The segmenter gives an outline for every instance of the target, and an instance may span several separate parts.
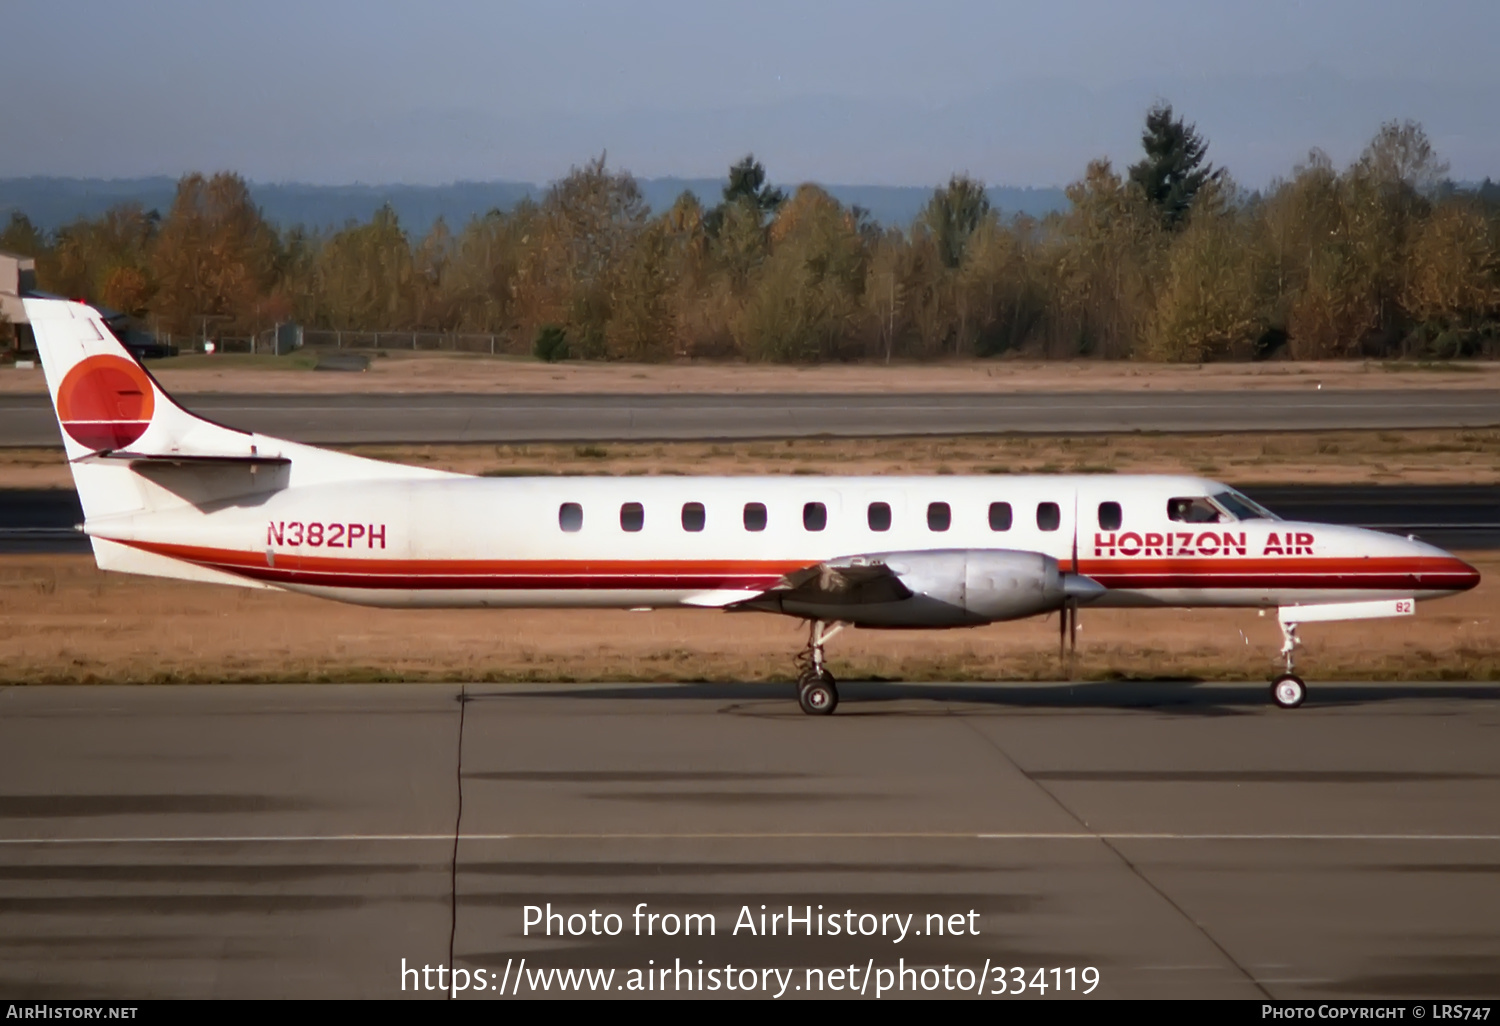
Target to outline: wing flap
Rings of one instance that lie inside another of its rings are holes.
[[[684,605],[702,608],[723,608],[758,597],[764,593],[756,590],[725,589],[696,593],[681,600]]]

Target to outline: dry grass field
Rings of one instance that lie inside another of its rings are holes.
[[[314,353],[303,351],[284,357],[236,355],[190,355],[148,364],[169,392],[302,393],[374,392],[581,393],[974,392],[1144,390],[1298,389],[1500,388],[1500,363],[1428,363],[1361,361],[1232,363],[1197,365],[1109,361],[958,360],[915,364],[831,364],[807,366],[705,362],[654,364],[586,362],[545,363],[524,358],[449,353],[391,352],[373,358],[365,373],[313,372]],[[40,370],[17,370],[0,367],[0,393],[43,393],[46,385]]]
[[[961,437],[657,443],[355,446],[346,450],[379,459],[489,476],[545,474],[833,474],[1187,473],[1243,484],[1316,482],[1320,483],[1425,484],[1490,483],[1500,481],[1500,429],[1448,429],[1395,432],[1348,431],[1253,435],[1140,433],[1067,437],[1012,435]],[[60,448],[0,448],[0,488],[67,488],[73,485]]]
[[[87,556],[13,556],[0,558],[0,679],[7,683],[351,681],[790,681],[792,653],[802,645],[805,630],[794,620],[765,614],[700,611],[616,612],[612,611],[370,610],[301,596],[101,573]],[[1310,679],[1498,680],[1500,671],[1500,553],[1471,556],[1485,580],[1474,592],[1421,606],[1415,618],[1306,626],[1299,666]],[[1258,680],[1272,675],[1280,636],[1274,619],[1248,611],[1084,611],[1076,679],[1151,678]],[[843,679],[956,680],[1058,680],[1056,617],[953,631],[846,631],[830,644],[831,668]]]

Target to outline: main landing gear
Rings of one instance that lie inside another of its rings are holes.
[[[1273,680],[1271,687],[1271,697],[1275,704],[1282,708],[1289,709],[1298,707],[1305,701],[1307,690],[1305,682],[1298,676],[1293,673],[1293,651],[1302,643],[1296,634],[1297,623],[1281,623],[1284,642],[1280,654],[1285,658],[1286,672]]]
[[[847,625],[841,622],[828,623],[821,620],[811,621],[807,647],[794,658],[798,669],[798,702],[803,712],[809,715],[830,715],[836,708],[839,700],[835,679],[824,665],[824,645]]]
[[[1076,647],[1078,624],[1078,602],[1070,598],[1059,611],[1059,662],[1065,676],[1070,682],[1076,674]]]

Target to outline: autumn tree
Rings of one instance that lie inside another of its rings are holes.
[[[329,237],[320,247],[312,267],[318,298],[317,319],[323,326],[374,331],[413,327],[415,266],[410,243],[393,208],[383,204],[366,224],[351,224]]]
[[[524,201],[508,212],[494,210],[471,220],[457,236],[442,284],[445,300],[453,312],[457,329],[462,331],[502,333],[516,338],[523,335],[522,321],[527,319],[522,272],[531,260],[529,254],[539,231],[537,205]]]
[[[1159,215],[1137,183],[1124,181],[1107,160],[1090,162],[1084,178],[1066,187],[1072,208],[1053,223],[1049,251],[1051,285],[1047,327],[1049,355],[1092,355],[1118,359],[1131,356],[1154,304],[1153,290],[1165,245]]]
[[[162,224],[153,251],[151,271],[159,290],[151,306],[168,330],[189,333],[202,327],[206,321],[221,321],[233,330],[254,330],[264,326],[263,304],[277,279],[278,238],[252,201],[246,181],[237,174],[221,173],[206,179],[200,174],[190,174],[179,181],[173,204]]]
[[[1337,232],[1342,220],[1339,176],[1326,154],[1314,149],[1303,162],[1295,167],[1291,178],[1275,182],[1267,195],[1253,198],[1247,243],[1259,294],[1265,307],[1269,333],[1259,355],[1269,355],[1286,342],[1290,320],[1311,272],[1319,247]]]
[[[1227,201],[1233,184],[1226,179],[1210,183],[1199,193],[1185,225],[1171,242],[1152,309],[1144,324],[1140,354],[1154,360],[1190,362],[1248,356],[1266,328],[1242,214]]]
[[[709,260],[710,242],[707,223],[708,215],[697,196],[689,190],[683,190],[661,218],[669,245],[670,257],[675,269],[675,277],[682,283],[694,289],[700,289],[706,284],[710,269]]]
[[[45,262],[44,286],[68,296],[84,298],[109,308],[137,316],[144,315],[157,289],[149,265],[159,219],[155,211],[145,212],[137,203],[114,206],[96,220],[79,219],[61,229],[49,260]]]
[[[847,357],[865,280],[867,252],[857,219],[822,188],[805,184],[780,211],[770,233],[774,245],[742,315],[738,332],[744,354],[757,360],[808,361]]]
[[[627,171],[609,171],[602,155],[553,185],[540,208],[541,243],[534,253],[536,264],[527,270],[530,286],[545,297],[543,320],[565,325],[572,350],[588,359],[609,356],[610,322],[616,311],[622,274],[646,225],[649,212],[636,181]]]
[[[953,290],[955,313],[955,352],[986,356],[1022,349],[1034,339],[1047,311],[1049,280],[1041,253],[1036,222],[1023,218],[1004,225],[992,214],[981,221],[967,245],[962,265],[954,275]]]
[[[1417,230],[1411,246],[1408,272],[1403,283],[1402,305],[1416,321],[1415,342],[1429,354],[1447,358],[1471,354],[1480,338],[1500,336],[1500,232],[1496,223],[1484,214],[1480,203],[1455,198],[1439,205]]]
[[[1345,175],[1346,220],[1353,263],[1373,296],[1376,312],[1369,339],[1348,339],[1350,353],[1369,340],[1386,349],[1399,342],[1413,327],[1413,320],[1400,301],[1407,290],[1413,240],[1432,211],[1431,197],[1449,167],[1438,157],[1420,124],[1410,121],[1385,123]]]
[[[0,250],[34,258],[42,257],[49,252],[50,248],[43,232],[24,214],[18,211],[12,211],[4,229],[0,231]]]
[[[942,263],[949,268],[957,268],[961,264],[968,241],[989,214],[991,206],[983,183],[962,175],[954,175],[946,186],[936,190],[920,217],[920,223],[933,235]]]
[[[638,235],[620,270],[607,333],[606,356],[645,362],[667,358],[677,353],[677,336],[674,304],[675,272],[680,265],[674,260],[674,240],[670,224],[663,218],[649,223]]]
[[[667,246],[668,273],[673,291],[669,301],[672,314],[675,352],[683,355],[725,357],[739,355],[733,325],[743,304],[739,291],[724,272],[708,230],[709,213],[694,193],[684,190],[661,218]]]
[[[425,234],[412,248],[413,269],[411,302],[411,319],[414,327],[445,332],[455,330],[460,315],[449,290],[445,288],[446,278],[453,263],[457,246],[456,241],[444,218],[440,215]]]

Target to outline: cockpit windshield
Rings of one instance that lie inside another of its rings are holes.
[[[1213,502],[1239,521],[1260,519],[1279,520],[1277,516],[1247,497],[1233,490],[1227,490],[1212,497]]]

